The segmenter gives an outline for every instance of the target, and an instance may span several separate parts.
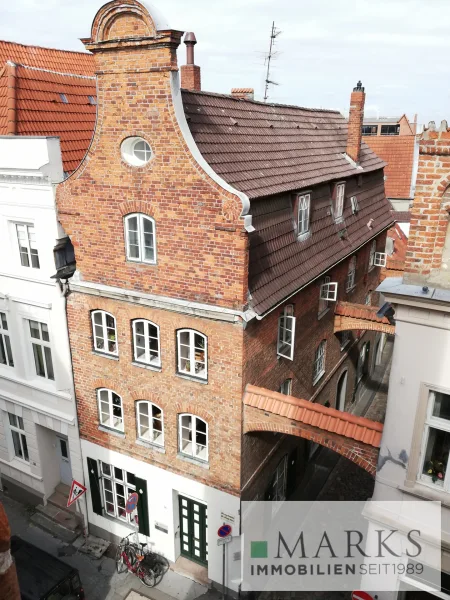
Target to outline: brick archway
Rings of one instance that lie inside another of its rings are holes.
[[[389,334],[395,334],[395,325],[391,325],[386,317],[377,317],[378,308],[374,306],[357,304],[346,302],[338,302],[335,309],[334,333],[349,330],[353,330],[376,331]]]
[[[377,422],[312,403],[308,401],[287,396],[258,387],[248,385],[244,395],[244,433],[259,432],[273,432],[294,435],[324,446],[347,458],[375,477],[383,425]]]

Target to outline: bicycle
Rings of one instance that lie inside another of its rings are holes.
[[[148,548],[148,544],[132,542],[129,539],[130,535],[135,535],[130,533],[127,537],[122,539],[118,547],[116,554],[116,564],[118,572],[121,573],[131,568],[133,573],[136,561],[139,561],[141,570],[145,570],[153,575],[154,580],[153,586],[159,584],[165,574],[169,568],[169,563],[167,559],[161,555],[152,551]],[[144,582],[146,585],[150,585]]]
[[[117,548],[116,555],[116,566],[118,573],[122,573],[126,571],[133,573],[148,587],[154,587],[156,584],[156,579],[154,571],[144,562],[145,554],[139,552],[137,545],[130,542],[127,537],[123,538]]]

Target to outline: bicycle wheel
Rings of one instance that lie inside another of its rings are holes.
[[[153,587],[156,585],[156,581],[155,576],[153,571],[147,567],[143,565],[140,565],[137,570],[137,574],[138,576],[147,587]]]
[[[116,555],[115,559],[116,563],[116,568],[118,573],[124,573],[128,568],[123,558],[124,546],[120,545],[119,544],[116,551]]]

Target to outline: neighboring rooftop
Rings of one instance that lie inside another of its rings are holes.
[[[401,115],[397,117],[364,117],[363,123],[366,124],[396,124],[400,122],[400,120],[406,115]]]
[[[94,66],[93,55],[85,52],[78,52],[35,46],[0,40],[0,71],[7,61],[23,64],[35,67],[44,68],[56,71],[83,75],[94,76]]]

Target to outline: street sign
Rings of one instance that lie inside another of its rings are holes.
[[[231,525],[228,524],[224,524],[219,528],[217,533],[219,538],[225,538],[231,535],[232,531],[232,529]]]
[[[354,591],[352,594],[352,600],[373,600],[373,597],[366,592],[362,591]]]
[[[87,488],[80,483],[73,479],[68,499],[67,506],[68,507],[72,505],[79,498],[86,492]]]
[[[128,497],[126,504],[126,512],[129,514],[133,512],[136,508],[138,503],[138,498],[139,500],[138,494],[135,492]]]
[[[217,545],[220,546],[224,545],[231,542],[233,538],[232,537],[230,534],[228,537],[222,538],[218,538],[217,541]]]

